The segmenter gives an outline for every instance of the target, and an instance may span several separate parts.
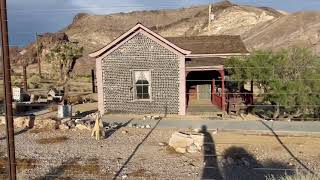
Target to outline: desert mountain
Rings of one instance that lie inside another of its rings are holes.
[[[214,4],[212,8],[213,17],[209,27],[209,6],[200,6],[171,10],[165,10],[145,11],[125,13],[119,13],[107,15],[95,15],[82,13],[77,15],[69,26],[60,31],[66,33],[71,41],[75,41],[85,48],[85,55],[104,46],[139,22],[150,28],[164,37],[181,36],[216,35],[220,34],[227,35],[240,35],[249,50],[260,49],[271,49],[276,50],[282,48],[287,48],[295,45],[299,46],[310,47],[320,55],[320,12],[299,12],[291,14],[281,11],[266,7],[241,6],[225,1]],[[88,57],[86,56],[78,60],[75,72],[89,72],[88,66],[94,68],[94,61],[88,61]]]

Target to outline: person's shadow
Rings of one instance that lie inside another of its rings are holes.
[[[204,134],[204,143],[203,147],[204,159],[204,166],[201,179],[216,179],[218,180],[223,179],[219,167],[218,162],[215,145],[214,141],[211,134],[207,131],[207,127],[204,125],[203,124],[201,132]]]

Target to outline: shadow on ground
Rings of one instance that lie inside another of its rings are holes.
[[[127,122],[123,124],[117,125],[118,126],[114,128],[110,127],[112,128],[106,130],[104,134],[104,138],[106,139],[110,137],[118,130],[123,127],[125,127],[132,122],[133,118],[127,121]]]
[[[117,173],[114,175],[113,180],[117,179],[123,170],[131,160],[136,153],[139,149],[140,147],[148,138],[156,128],[160,122],[162,120],[158,120],[156,124],[154,126],[142,140],[136,147],[128,158],[125,162],[117,172]]]
[[[272,175],[277,178],[284,175],[290,175],[294,173],[293,167],[289,166],[284,162],[270,160],[263,162],[259,162],[255,157],[255,156],[242,147],[237,147],[233,146],[225,150],[220,156],[216,154],[216,150],[214,140],[211,134],[207,131],[205,126],[203,126],[202,130],[205,136],[204,141],[204,166],[202,174],[201,179],[214,179],[235,180],[233,179],[242,180],[265,180],[268,176]]]
[[[312,174],[316,174],[314,172],[297,157],[293,154],[291,150],[285,145],[279,137],[278,135],[269,125],[262,121],[260,121],[264,126],[270,130],[278,142],[295,161],[308,172]]]

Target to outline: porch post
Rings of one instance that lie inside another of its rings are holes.
[[[211,94],[211,100],[212,104],[216,104],[215,101],[215,80],[213,77],[212,81],[212,85]]]
[[[225,94],[225,74],[224,69],[223,69],[219,71],[221,76],[221,86],[222,90],[221,97],[222,95],[221,100],[221,105],[222,111],[225,111],[226,110],[225,105],[225,99],[226,101]]]

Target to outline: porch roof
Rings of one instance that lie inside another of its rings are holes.
[[[206,58],[190,58],[186,59],[186,67],[189,68],[194,67],[198,67],[213,66],[224,65],[226,60],[228,60],[228,59],[220,57],[208,57]]]

